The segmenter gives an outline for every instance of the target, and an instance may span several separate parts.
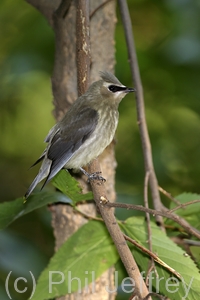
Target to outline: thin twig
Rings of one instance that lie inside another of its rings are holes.
[[[200,231],[195,228],[194,228],[190,225],[183,219],[177,215],[169,212],[170,211],[158,211],[153,209],[142,207],[144,206],[138,205],[129,204],[121,203],[114,203],[108,202],[107,201],[106,206],[113,207],[124,208],[128,209],[132,209],[140,211],[147,212],[153,215],[154,216],[158,215],[171,219],[175,222],[177,223],[185,229],[185,231],[200,239]]]
[[[141,277],[139,269],[127,244],[121,231],[116,219],[112,208],[106,206],[102,204],[102,199],[107,199],[106,192],[103,182],[100,180],[95,180],[90,182],[93,191],[94,199],[103,219],[108,230],[118,251],[120,257],[129,276],[134,280],[135,284],[135,292],[139,298],[144,298],[148,294],[148,290],[143,280],[141,286]],[[88,0],[78,0],[77,7],[77,50],[77,65],[78,83],[78,87],[79,95],[84,93],[89,81],[90,55],[88,49],[90,49],[89,41],[89,34],[87,38],[85,35],[85,30],[89,33],[90,26],[89,25],[89,13]],[[89,173],[94,173],[101,170],[98,161],[98,160],[94,160],[89,166]]]
[[[159,191],[168,198],[178,205],[181,206],[182,204],[168,192],[162,188],[163,187],[158,186]]]
[[[196,246],[200,247],[200,241],[196,241],[187,239],[182,240],[185,241],[183,242],[189,245]]]
[[[147,171],[145,175],[144,186],[144,205],[147,209],[149,208],[148,201],[148,187],[149,177],[150,173],[148,172]],[[150,215],[147,211],[145,214],[146,214],[148,236],[148,240],[149,246],[150,251],[152,251],[151,233],[150,220]]]
[[[145,175],[144,186],[144,206],[147,208],[149,208],[148,201],[148,189],[149,177],[150,173],[148,172],[147,171]],[[147,228],[148,239],[149,249],[152,253],[152,236],[150,220],[150,214],[147,212],[146,212]],[[157,272],[155,267],[155,263],[153,258],[151,255],[151,259],[150,264],[147,271],[146,281],[145,282],[147,285],[148,287],[148,282],[149,276],[148,276],[152,270],[153,269],[155,269],[156,274]]]
[[[185,233],[185,230],[183,228],[175,226],[176,225],[171,225],[165,224],[165,228],[168,229],[172,230],[173,231],[177,231],[181,233]]]
[[[168,265],[164,262],[155,254],[151,251],[141,245],[136,241],[132,239],[128,236],[124,234],[125,239],[132,243],[134,245],[142,251],[142,252],[147,254],[148,255],[155,261],[164,267],[169,271],[175,275],[179,278],[181,279],[181,275],[175,270]]]
[[[154,169],[152,155],[150,140],[149,136],[146,122],[144,101],[142,84],[141,81],[135,46],[133,35],[131,20],[126,0],[118,0],[120,8],[120,11],[124,28],[130,64],[132,76],[133,77],[136,89],[136,96],[137,118],[141,137],[145,167],[145,171],[150,172],[149,179],[150,187],[155,210],[160,210],[162,204],[160,198],[158,188],[158,184]],[[156,218],[157,222],[161,227],[164,230],[163,220],[162,217],[157,215]]]
[[[169,212],[173,212],[179,209],[184,208],[188,206],[193,204],[198,203],[200,202],[200,199],[196,199],[198,200],[193,200],[186,203],[181,204],[178,206],[170,210],[169,211]]]

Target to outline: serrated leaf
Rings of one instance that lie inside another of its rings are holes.
[[[176,278],[162,267],[156,263],[156,269],[158,273],[158,277],[157,279],[154,272],[150,274],[149,284],[150,290],[154,288],[155,291],[167,296],[171,299],[182,300],[180,299],[194,300],[198,300],[200,293],[200,287],[199,283],[200,277],[199,271],[195,264],[189,256],[185,255],[184,251],[170,240],[155,224],[151,222],[153,252],[157,254],[159,258],[180,273],[182,277],[182,282]],[[129,236],[137,241],[142,245],[148,249],[148,241],[146,223],[143,218],[137,218],[135,217],[127,219],[125,224],[122,225],[124,232]],[[140,267],[141,271],[145,277],[148,268],[149,258],[139,250],[134,247],[133,253],[136,260]]]
[[[190,246],[190,250],[194,258],[196,263],[197,263],[197,264],[200,269],[200,247],[198,246]]]
[[[5,202],[0,204],[0,229],[2,229],[6,227],[15,220],[20,217],[34,210],[49,204],[56,202],[65,202],[70,203],[70,199],[68,198],[64,195],[60,193],[52,192],[41,192],[37,194],[32,194],[24,204],[24,198],[19,198],[13,201]]]
[[[173,212],[180,216],[185,218],[190,224],[191,225],[197,229],[200,229],[200,217],[199,219],[200,211],[200,202],[198,202],[187,206],[183,208],[181,208]],[[193,193],[183,193],[179,195],[176,198],[179,202],[183,204],[188,202],[200,199],[200,195]],[[176,226],[181,226],[169,219],[167,221],[166,219],[166,224],[176,224]],[[172,202],[170,206],[170,210],[171,209],[177,206],[176,204]]]
[[[78,202],[86,200],[89,200],[93,199],[93,196],[92,192],[86,193],[87,194],[82,194],[82,191],[80,187],[78,182],[65,170],[61,170],[53,179],[52,182],[54,186],[71,199],[74,205]]]
[[[32,300],[38,300],[51,299],[62,295],[69,294],[84,288],[85,284],[93,283],[92,288],[96,289],[94,283],[99,276],[116,262],[119,257],[111,239],[103,223],[95,221],[90,221],[84,225],[63,244],[52,258],[47,268],[43,272],[39,278],[35,293]]]

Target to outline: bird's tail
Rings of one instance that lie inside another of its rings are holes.
[[[42,164],[38,174],[33,181],[27,191],[25,195],[24,196],[26,200],[30,195],[38,183],[42,181],[44,178],[48,176],[52,162],[52,161],[47,158],[45,158]]]

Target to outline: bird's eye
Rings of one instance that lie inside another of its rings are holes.
[[[110,85],[108,88],[111,92],[115,93],[115,92],[119,91],[119,87],[114,85]]]
[[[110,85],[109,87],[108,85],[108,89],[112,92],[115,93],[121,91],[126,90],[126,87],[122,87],[114,85]]]

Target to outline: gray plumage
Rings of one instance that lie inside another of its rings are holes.
[[[108,72],[102,72],[101,70],[100,75],[101,77],[105,82],[109,83],[113,83],[111,84],[122,86],[121,82],[112,74]]]
[[[108,72],[101,72],[100,74],[102,79],[93,83],[85,94],[79,97],[69,109],[61,121],[56,124],[49,132],[44,141],[49,144],[48,145],[38,160],[32,166],[36,165],[38,162],[43,161],[38,174],[30,186],[25,195],[27,199],[37,184],[45,178],[46,179],[42,187],[58,173],[62,168],[69,169],[80,169],[85,166],[102,153],[106,147],[110,144],[114,136],[118,122],[118,106],[123,97],[129,92],[133,92],[134,88],[128,88],[121,84],[119,80],[112,74]]]

